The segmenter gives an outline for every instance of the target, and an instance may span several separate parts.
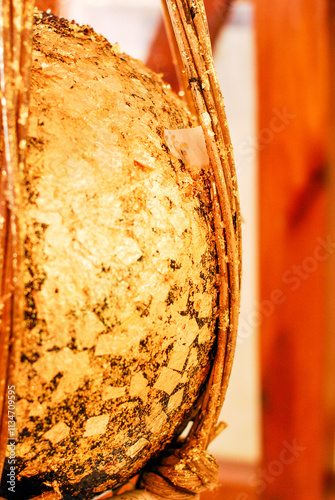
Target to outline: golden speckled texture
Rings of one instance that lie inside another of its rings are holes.
[[[56,480],[62,492],[87,499],[130,478],[176,436],[199,397],[209,369],[217,315],[217,263],[206,175],[189,172],[181,161],[170,154],[164,139],[164,129],[185,128],[197,125],[193,118],[174,94],[141,63],[128,57],[91,30],[51,16],[38,15],[35,24],[27,167],[24,177],[25,195],[25,249],[26,325],[17,390],[19,489],[37,494],[48,484]]]

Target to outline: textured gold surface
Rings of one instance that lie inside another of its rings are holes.
[[[17,447],[22,488],[28,484],[57,481],[62,491],[87,499],[133,475],[172,438],[194,404],[207,375],[217,315],[216,258],[207,176],[203,173],[195,180],[182,162],[170,154],[164,140],[163,129],[186,128],[196,124],[192,116],[160,80],[142,65],[116,50],[91,30],[46,16],[39,18],[35,27],[27,165],[24,180],[25,192],[24,217],[26,260],[26,325],[17,390],[19,443]]]

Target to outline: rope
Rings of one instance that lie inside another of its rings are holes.
[[[215,487],[217,483],[218,475],[218,465],[215,459],[203,448],[187,447],[181,449],[175,450],[168,456],[163,458],[158,466],[154,466],[152,470],[145,473],[142,478],[141,487],[163,498],[173,498],[177,500],[186,500],[194,497],[194,495]]]
[[[19,207],[21,202],[20,183],[20,171],[23,167],[26,147],[30,71],[33,0],[0,0],[0,48],[1,138],[3,152],[0,174],[0,267],[1,271],[0,290],[0,355],[2,368],[0,375],[0,478],[3,470],[7,440],[7,386],[11,384],[19,350],[19,344],[23,326],[23,282],[21,278],[22,244],[20,229]]]
[[[196,114],[205,136],[206,146],[212,169],[211,184],[215,233],[220,278],[219,289],[219,313],[217,333],[218,337],[217,349],[210,376],[200,410],[195,418],[192,428],[181,449],[173,450],[159,462],[144,471],[139,486],[163,499],[186,500],[205,490],[214,488],[218,478],[218,466],[216,461],[206,450],[209,443],[222,428],[217,422],[225,397],[231,372],[236,343],[240,298],[241,256],[241,220],[235,168],[231,143],[223,101],[213,61],[203,0],[162,0],[164,11],[169,13],[169,24],[172,28],[183,66],[178,65],[178,69],[183,72],[182,82],[188,81],[184,89],[188,102],[191,96]]]

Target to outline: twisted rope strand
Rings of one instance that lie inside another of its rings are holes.
[[[7,406],[6,387],[10,385],[17,361],[23,324],[23,285],[21,265],[23,257],[20,217],[18,208],[21,206],[20,171],[23,167],[26,144],[25,140],[27,124],[30,69],[32,14],[34,4],[33,0],[0,0],[0,63],[1,121],[1,140],[2,158],[0,178],[0,241],[1,245],[0,260],[1,275],[0,288],[0,352],[3,369],[0,374],[0,476],[1,476],[5,458],[7,431]]]
[[[160,464],[143,474],[141,486],[164,498],[176,498],[185,500],[206,489],[210,489],[215,485],[218,469],[215,459],[206,452],[207,445],[219,429],[217,422],[225,396],[230,376],[236,343],[240,298],[241,252],[241,221],[235,169],[229,132],[222,98],[213,61],[203,0],[163,0],[164,7],[169,13],[180,55],[188,81],[188,88],[192,95],[197,116],[203,130],[211,166],[213,179],[211,188],[213,207],[213,213],[220,279],[219,290],[219,313],[217,333],[218,337],[217,351],[201,407],[196,417],[192,428],[182,447],[173,451],[169,456],[162,459]]]
[[[184,89],[184,97],[186,101],[188,108],[195,116],[196,112],[193,100],[192,95],[188,86],[188,81],[181,58],[176,38],[175,39],[174,32],[172,22],[169,13],[167,5],[165,2],[162,2],[164,23],[166,28],[166,31],[171,49],[173,60],[174,65],[177,70],[177,75],[179,82],[180,87]]]
[[[226,151],[232,152],[232,147],[228,130],[226,134],[227,142],[223,142],[223,133],[218,134],[216,131],[224,124],[223,130],[228,129],[225,115],[219,119],[220,113],[224,108],[213,63],[203,2],[198,0],[167,0],[169,10],[175,30],[176,38],[179,44],[182,58],[189,76],[190,84],[198,116],[204,132],[207,148],[214,174],[223,225],[225,229],[226,247],[229,275],[230,301],[230,342],[228,343],[225,363],[226,373],[222,382],[224,390],[228,382],[235,343],[239,308],[240,258],[239,245],[236,245],[236,240],[240,241],[239,228],[234,228],[234,220],[240,221],[239,206],[236,190],[228,189],[232,185],[231,178],[236,182],[234,166],[232,160],[228,164]],[[195,39],[191,27],[200,17],[202,29]],[[217,224],[216,231],[217,247],[221,246],[220,239],[224,236]],[[220,275],[226,264],[219,255]],[[223,391],[218,403],[217,413],[220,409],[224,398],[224,391]],[[221,316],[220,327],[225,330],[226,318]],[[208,62],[206,70],[199,60],[200,56]],[[217,215],[216,220],[219,220],[218,206],[214,207],[214,211]],[[213,86],[215,91],[216,98],[213,102]],[[212,75],[210,83],[207,75]],[[219,107],[215,105],[217,101],[221,103]],[[198,68],[194,62],[198,59]],[[227,177],[229,182],[224,182]],[[208,113],[212,110],[212,116]],[[191,8],[193,13],[190,17]]]

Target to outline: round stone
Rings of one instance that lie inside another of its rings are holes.
[[[25,239],[25,328],[16,391],[19,440],[17,445],[18,487],[22,499],[41,492],[55,481],[63,493],[87,499],[106,489],[115,487],[134,475],[180,433],[199,400],[210,368],[217,316],[217,266],[208,179],[205,172],[196,173],[188,170],[184,163],[170,153],[164,138],[164,129],[191,128],[197,124],[185,106],[160,79],[140,62],[132,59],[91,30],[46,14],[38,14],[35,21],[27,163],[23,178],[24,202],[22,216]]]

